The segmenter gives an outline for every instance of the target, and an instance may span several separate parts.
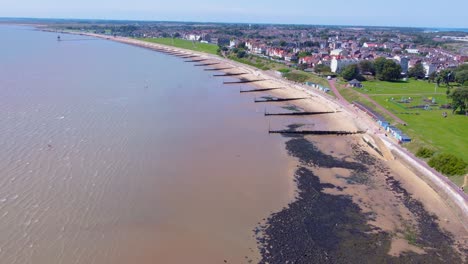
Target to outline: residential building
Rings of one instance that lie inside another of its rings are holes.
[[[332,72],[334,73],[338,73],[342,71],[345,67],[349,65],[356,64],[360,61],[356,59],[338,59],[334,57],[333,58],[331,61],[330,67]]]

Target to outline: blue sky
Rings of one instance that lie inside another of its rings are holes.
[[[0,17],[23,17],[117,19],[187,21],[219,22],[270,23],[284,23],[346,25],[402,26],[425,27],[447,27],[468,28],[468,0],[435,1],[431,0],[393,0],[389,1],[369,0],[336,0],[332,1],[302,0],[283,1],[275,0],[232,0],[228,1],[218,0],[77,0],[0,0]]]

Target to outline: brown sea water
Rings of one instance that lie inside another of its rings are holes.
[[[36,31],[28,27],[0,26],[0,263],[37,264],[72,263],[211,263],[259,261],[253,229],[272,212],[283,208],[294,195],[292,164],[284,147],[284,138],[267,135],[268,121],[263,115],[264,105],[253,104],[253,95],[239,94],[240,86],[222,86],[223,78],[214,78],[211,73],[177,58],[136,47],[80,36],[64,35],[59,43],[56,34]]]

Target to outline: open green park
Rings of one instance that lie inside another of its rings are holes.
[[[408,80],[408,81],[391,82],[377,81],[365,81],[362,88],[347,88],[342,82],[339,89],[343,96],[350,101],[359,101],[370,107],[381,114],[391,123],[396,124],[392,118],[377,110],[375,106],[361,94],[365,94],[401,119],[406,122],[406,126],[400,124],[395,125],[405,133],[412,138],[412,142],[404,144],[406,148],[414,153],[423,146],[434,150],[439,153],[449,153],[458,156],[468,163],[468,119],[465,115],[452,114],[452,109],[441,109],[441,106],[448,104],[451,102],[446,93],[448,88],[444,85],[437,87],[435,83],[428,83],[427,81]],[[463,178],[454,176],[450,178],[455,182],[461,186]],[[444,118],[444,113],[448,114]]]
[[[197,41],[193,41],[175,38],[138,38],[138,40],[154,43],[166,45],[195,51],[208,53],[211,54],[217,54],[218,49],[219,47],[218,46],[213,44],[203,43]]]

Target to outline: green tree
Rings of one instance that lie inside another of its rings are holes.
[[[454,89],[449,96],[452,100],[452,102],[453,114],[459,108],[460,108],[460,112],[461,114],[465,114],[468,106],[468,87],[460,87],[455,89]]]
[[[460,70],[462,71],[457,71],[455,77],[455,81],[458,83],[463,85],[467,80],[468,82],[468,70]]]
[[[438,76],[437,71],[436,73],[435,71],[431,73],[428,78],[428,81],[433,82],[435,82]]]
[[[314,67],[314,71],[318,73],[331,72],[331,68],[330,67],[323,64],[319,64]]]
[[[374,65],[375,72],[377,75],[382,73],[386,60],[387,61],[384,57],[380,57],[376,59],[375,58]]]
[[[435,151],[426,147],[420,147],[416,153],[417,158],[418,157],[425,158],[429,158],[433,156],[435,152]]]
[[[400,79],[401,75],[401,66],[392,60],[386,60],[383,65],[382,71],[379,73],[377,73],[377,78],[382,81],[395,81]]]
[[[311,53],[306,51],[302,51],[298,53],[298,57],[301,58],[311,55]]]
[[[341,75],[345,80],[360,79],[360,75],[358,65],[354,64],[346,66],[343,70],[342,69]]]
[[[448,87],[450,86],[450,82],[454,82],[455,80],[455,75],[453,71],[448,69],[444,69],[446,70],[442,70],[439,74],[440,79],[441,77],[442,82],[446,84],[447,88]]]
[[[418,79],[422,79],[425,77],[426,73],[426,72],[422,63],[418,62],[413,67],[409,69],[408,73],[409,77],[417,78]]]
[[[461,175],[465,174],[467,164],[460,158],[452,154],[448,154],[444,153],[433,157],[429,160],[428,165],[432,167],[438,171],[446,175],[452,176],[453,175]]]
[[[241,48],[237,53],[237,57],[240,58],[244,58],[246,55],[247,54],[245,50],[241,50]]]
[[[369,41],[368,38],[364,37],[362,37],[361,39],[360,37],[359,43],[362,48],[362,46],[363,44]]]
[[[375,67],[373,62],[368,60],[364,60],[359,62],[358,67],[361,75],[362,74],[368,74],[375,75]]]

